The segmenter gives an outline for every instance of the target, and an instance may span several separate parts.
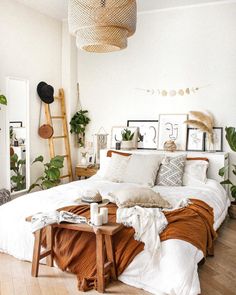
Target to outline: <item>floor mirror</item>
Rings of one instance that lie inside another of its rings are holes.
[[[6,95],[8,100],[7,113],[7,128],[6,128],[8,132],[7,141],[9,149],[8,166],[7,176],[8,180],[8,187],[12,195],[26,192],[29,187],[30,183],[30,164],[29,141],[29,81],[25,79],[13,77],[6,77]]]

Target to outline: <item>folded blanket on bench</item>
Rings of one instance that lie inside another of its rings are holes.
[[[55,228],[54,258],[58,266],[63,270],[67,270],[77,275],[78,281],[78,288],[82,291],[86,291],[96,287],[96,244],[95,235],[92,233],[73,231],[65,229]],[[178,239],[186,241],[192,244],[202,251],[205,255],[213,255],[213,242],[216,237],[216,234],[213,228],[213,209],[202,201],[193,199],[191,204],[187,207],[168,212],[164,212],[169,224],[164,231],[160,234],[161,241],[172,239]],[[136,255],[143,251],[144,247],[144,243],[134,240],[134,228],[124,228],[113,237],[118,275],[122,273],[132,261]],[[85,205],[67,207],[60,209],[89,218],[90,214],[89,210],[89,206]],[[106,206],[109,211],[109,222],[116,222],[116,216],[117,206],[111,203]]]

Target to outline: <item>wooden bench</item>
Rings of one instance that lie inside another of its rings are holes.
[[[109,274],[113,280],[117,280],[117,272],[112,237],[119,231],[123,228],[122,224],[111,223],[98,227],[93,227],[86,224],[73,224],[63,223],[61,224],[57,224],[51,225],[46,227],[46,249],[41,254],[42,238],[42,229],[35,232],[35,238],[33,256],[31,273],[33,277],[37,277],[39,269],[39,261],[46,257],[47,265],[51,267],[53,266],[53,255],[54,233],[54,228],[61,228],[73,230],[77,231],[90,232],[96,234],[96,253],[97,275],[97,291],[104,294],[105,288],[105,276]]]

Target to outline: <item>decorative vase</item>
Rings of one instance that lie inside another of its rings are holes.
[[[177,147],[174,141],[170,140],[168,142],[167,140],[164,144],[164,149],[165,151],[174,152],[177,150]]]
[[[121,148],[125,150],[130,150],[134,148],[134,146],[133,141],[122,141],[121,144]]]

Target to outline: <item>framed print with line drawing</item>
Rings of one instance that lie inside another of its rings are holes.
[[[133,126],[138,127],[138,149],[153,149],[151,150],[157,149],[158,131],[158,120],[128,120],[127,122],[127,126],[131,127]]]
[[[188,115],[186,114],[160,114],[159,117],[159,130],[158,143],[158,147],[159,151],[164,149],[164,145],[166,141],[174,141],[177,147],[177,150],[186,150],[187,130],[187,126],[184,122],[188,119]]]
[[[204,151],[205,147],[205,133],[200,130],[196,128],[188,128],[187,135],[187,146],[186,150],[189,151]]]

